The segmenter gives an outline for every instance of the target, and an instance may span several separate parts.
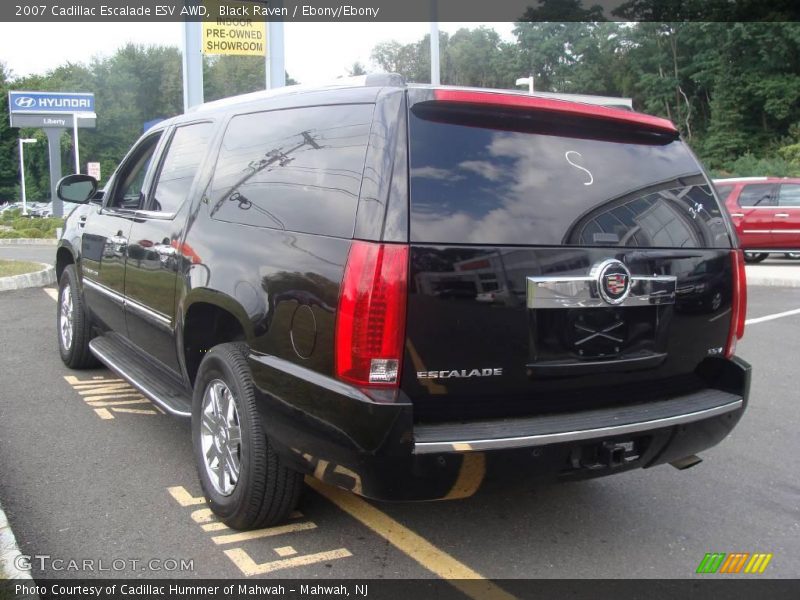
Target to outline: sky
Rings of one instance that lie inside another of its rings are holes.
[[[16,77],[43,73],[68,61],[85,63],[95,56],[110,56],[120,47],[130,42],[148,45],[152,44],[180,46],[182,42],[182,23],[5,23],[0,23],[0,58]],[[417,41],[430,31],[429,23],[285,23],[286,70],[292,77],[304,84],[312,84],[329,81],[347,73],[354,62],[359,61],[370,70],[376,70],[369,58],[373,47],[383,41],[395,40],[401,43]],[[485,23],[507,40],[513,40],[513,23]],[[452,33],[461,27],[475,28],[481,23],[440,23],[440,30]]]

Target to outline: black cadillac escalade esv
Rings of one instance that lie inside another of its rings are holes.
[[[61,357],[70,368],[89,367],[98,359],[172,414],[192,418],[194,452],[202,487],[213,510],[232,528],[252,528],[285,519],[298,500],[304,473],[371,498],[401,500],[441,499],[468,496],[494,475],[547,480],[591,477],[668,463],[683,469],[700,461],[695,454],[720,442],[738,422],[747,404],[750,366],[733,355],[744,328],[746,294],[742,252],[709,179],[669,121],[629,111],[513,92],[405,85],[397,76],[383,75],[316,89],[288,88],[209,103],[145,132],[101,192],[87,175],[69,175],[59,185],[60,198],[80,204],[69,216],[56,256],[59,281],[58,338]]]

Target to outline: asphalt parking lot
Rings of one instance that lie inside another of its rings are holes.
[[[739,426],[721,445],[703,454],[704,463],[683,473],[667,466],[584,482],[539,487],[521,480],[461,501],[415,504],[369,503],[344,492],[308,489],[294,518],[285,526],[248,534],[231,531],[215,521],[203,503],[192,462],[189,423],[165,415],[105,369],[73,373],[61,364],[56,346],[54,289],[32,289],[0,293],[0,370],[4,389],[0,403],[0,498],[24,554],[51,556],[33,565],[33,577],[148,577],[423,578],[435,576],[505,578],[691,578],[706,552],[766,552],[774,555],[763,577],[796,578],[800,570],[800,416],[796,357],[800,355],[800,313],[751,323],[737,353],[754,365],[751,405]],[[756,319],[800,308],[800,289],[750,287],[748,317]],[[61,570],[50,560],[118,560],[119,570],[91,573]]]

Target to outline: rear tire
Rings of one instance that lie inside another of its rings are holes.
[[[247,347],[240,343],[226,343],[213,348],[201,362],[195,382],[192,409],[192,430],[193,446],[200,482],[210,508],[228,527],[243,530],[269,526],[285,520],[297,505],[303,484],[302,475],[286,466],[270,444],[265,434],[255,400],[255,390],[250,370],[245,360]]]
[[[768,253],[758,253],[744,252],[744,258],[745,262],[750,263],[759,263],[763,261],[768,257]]]
[[[83,369],[99,366],[99,362],[90,351],[88,342],[92,339],[91,330],[91,320],[86,310],[80,288],[78,284],[78,278],[75,266],[71,264],[66,267],[62,273],[59,283],[57,318],[57,333],[60,356],[65,365],[74,369]]]

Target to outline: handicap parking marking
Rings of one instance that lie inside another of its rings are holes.
[[[302,512],[295,511],[289,515],[290,522],[286,524],[249,531],[235,531],[219,521],[207,504],[206,498],[193,496],[182,486],[174,486],[167,489],[168,493],[183,508],[194,508],[190,516],[193,522],[200,526],[203,532],[216,534],[209,537],[216,547],[292,535],[293,544],[306,543],[307,539],[302,533],[317,530],[319,525],[309,520],[305,520]],[[292,545],[287,545],[284,538],[281,544],[270,550],[279,558],[258,562],[248,550],[240,546],[222,551],[240,571],[246,577],[271,573],[277,571],[323,563],[354,556],[347,548],[338,548],[331,550],[302,554]]]
[[[119,378],[102,376],[94,376],[90,379],[80,379],[76,376],[68,375],[63,378],[82,398],[86,405],[92,408],[96,415],[102,420],[115,420],[115,414],[125,414],[151,416],[165,414],[162,410],[125,381]]]

